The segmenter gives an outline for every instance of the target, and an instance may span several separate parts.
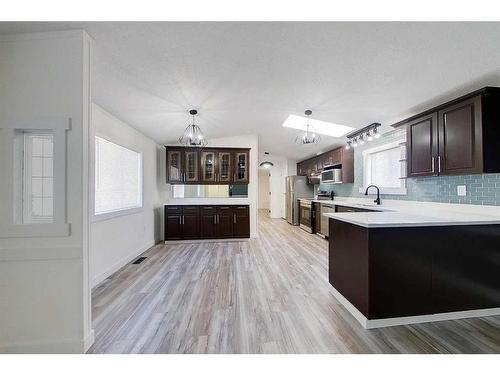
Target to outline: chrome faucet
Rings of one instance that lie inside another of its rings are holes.
[[[375,185],[370,185],[366,188],[365,195],[368,195],[368,191],[370,187],[372,187],[376,188],[377,192],[377,198],[373,201],[378,205],[382,204],[381,203],[380,198],[380,192],[379,188]]]

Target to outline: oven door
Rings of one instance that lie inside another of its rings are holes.
[[[300,201],[300,228],[304,229],[310,233],[312,233],[312,207],[311,202]]]

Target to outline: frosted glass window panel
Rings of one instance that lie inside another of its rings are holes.
[[[124,147],[99,137],[95,137],[95,215],[142,207],[142,157],[140,153]]]
[[[53,221],[53,198],[54,194],[53,185],[53,144],[54,140],[53,135],[48,133],[23,132],[24,142],[23,167],[24,170],[23,184],[23,223],[44,223]]]
[[[393,188],[397,188],[401,187],[401,170],[400,163],[401,151],[399,147],[396,147],[373,153],[370,155],[371,161],[371,169],[370,173],[371,179],[370,183],[380,187]]]

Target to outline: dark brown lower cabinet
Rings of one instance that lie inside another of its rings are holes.
[[[500,307],[500,240],[500,225],[486,225],[390,228],[366,228],[330,218],[329,267],[329,282],[368,319],[380,319],[492,308]]]
[[[217,216],[216,237],[223,239],[226,238],[233,238],[233,210],[232,206],[218,206],[217,209]]]
[[[199,206],[165,206],[165,238],[169,240],[192,239],[198,238],[199,234]]]
[[[203,239],[249,238],[250,234],[249,205],[197,205],[195,206],[165,206],[165,240],[172,240]]]
[[[182,212],[183,212],[182,217],[182,239],[195,239],[199,237],[199,206],[184,206]]]
[[[238,238],[249,238],[250,236],[249,208],[248,206],[233,206],[233,237]]]
[[[200,237],[206,239],[217,238],[216,232],[217,226],[217,210],[216,206],[200,206]]]

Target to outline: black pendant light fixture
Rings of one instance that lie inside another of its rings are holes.
[[[179,138],[179,142],[184,146],[189,147],[205,147],[208,143],[201,130],[199,126],[195,124],[195,115],[197,115],[198,111],[193,109],[189,111],[189,112],[192,117],[192,124],[188,125],[185,130],[183,135]]]
[[[314,128],[309,122],[309,117],[312,113],[312,111],[311,110],[307,110],[304,112],[307,117],[307,121],[306,123],[304,132],[300,135],[298,135],[295,139],[295,143],[303,145],[313,144],[317,144],[320,142],[321,138],[319,134],[317,134]]]

